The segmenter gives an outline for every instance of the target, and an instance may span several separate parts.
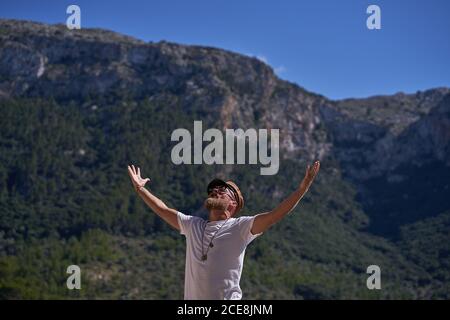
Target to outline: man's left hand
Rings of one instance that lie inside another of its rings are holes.
[[[313,165],[308,165],[303,180],[300,185],[300,188],[304,190],[308,190],[314,179],[318,173],[320,168],[320,163],[317,159],[317,161],[315,161]]]

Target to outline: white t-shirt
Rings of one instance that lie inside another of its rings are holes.
[[[242,271],[246,246],[260,234],[254,235],[250,232],[255,216],[243,216],[238,218],[209,222],[199,217],[186,215],[178,211],[177,216],[181,234],[186,235],[186,255],[184,299],[189,300],[200,299],[209,300],[242,299],[242,292],[239,284]],[[202,261],[202,244],[204,254],[207,250],[207,259]],[[213,246],[208,248],[211,238],[217,232],[212,242]],[[202,241],[203,231],[204,236]]]

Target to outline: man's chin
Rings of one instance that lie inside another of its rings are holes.
[[[225,210],[227,209],[228,205],[228,201],[224,199],[214,198],[207,198],[204,203],[205,208],[209,211],[213,211],[212,210],[221,212],[225,214]]]

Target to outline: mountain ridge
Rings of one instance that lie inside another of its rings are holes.
[[[248,200],[244,214],[254,214],[271,208],[298,185],[306,163],[317,158],[322,161],[321,173],[296,212],[249,248],[243,280],[251,298],[448,298],[449,292],[440,288],[447,283],[446,273],[435,271],[447,264],[445,235],[439,223],[447,223],[446,213],[450,206],[446,196],[450,179],[448,162],[450,93],[448,88],[437,88],[415,93],[334,101],[277,77],[272,68],[258,59],[216,48],[180,45],[166,42],[148,43],[111,32],[96,29],[66,30],[63,25],[51,26],[20,21],[0,20],[0,77],[1,137],[0,194],[2,214],[0,224],[0,273],[7,275],[0,283],[0,297],[36,297],[42,279],[32,270],[27,257],[38,256],[40,272],[51,274],[55,284],[63,280],[60,261],[81,263],[90,272],[87,296],[72,297],[146,298],[181,298],[182,279],[163,271],[168,256],[181,273],[183,261],[173,261],[175,254],[182,255],[181,241],[135,197],[124,168],[131,162],[139,163],[153,182],[152,187],[167,203],[185,212],[202,214],[204,183],[213,176],[229,177],[238,181]],[[170,132],[177,128],[192,129],[193,120],[202,120],[208,128],[280,128],[280,174],[262,177],[255,166],[177,166],[170,162]],[[386,292],[367,292],[365,268],[376,261],[386,272]],[[432,244],[436,249],[428,258],[415,251],[413,237],[420,237],[420,248]],[[54,284],[42,297],[68,297],[66,292]],[[21,283],[23,274],[35,287],[28,290]],[[162,270],[146,267],[145,259],[149,259]],[[150,285],[142,284],[138,277],[148,278]],[[279,265],[285,256],[290,262]],[[136,277],[126,272],[131,267]],[[275,276],[266,270],[277,270]]]

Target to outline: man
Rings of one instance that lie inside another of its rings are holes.
[[[143,186],[151,179],[141,177],[140,168],[133,165],[127,167],[134,188],[145,202],[156,214],[186,237],[187,241],[186,250],[185,281],[184,299],[242,299],[242,292],[239,285],[245,252],[247,245],[293,210],[304,195],[308,190],[319,170],[321,164],[317,160],[312,166],[308,165],[303,181],[295,191],[272,211],[262,213],[252,216],[235,217],[244,205],[244,200],[241,192],[234,182],[215,179],[209,183],[207,188],[208,196],[204,204],[209,213],[209,219],[205,220],[199,217],[187,215],[168,207]]]

